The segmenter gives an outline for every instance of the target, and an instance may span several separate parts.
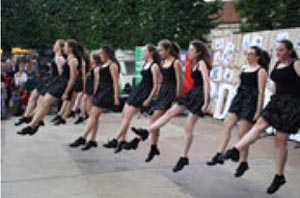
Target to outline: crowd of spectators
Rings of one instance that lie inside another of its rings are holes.
[[[30,56],[22,56],[15,60],[9,59],[2,59],[1,62],[1,120],[6,119],[8,115],[12,115],[17,116],[22,115],[26,106],[29,97],[32,90],[34,89],[38,82],[38,79],[43,76],[48,75],[50,66],[50,63],[46,62],[38,62],[37,59]]]

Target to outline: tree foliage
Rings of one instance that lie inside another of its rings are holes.
[[[287,28],[296,27],[300,27],[300,4],[299,0],[287,0],[289,1],[283,0],[235,0],[234,3],[235,8],[243,19],[242,21],[241,30],[242,32],[262,30],[269,30]]]
[[[168,38],[176,41],[181,45],[186,46],[191,39],[200,38],[204,35],[209,33],[210,29],[215,27],[214,19],[218,17],[218,12],[222,7],[222,2],[218,0],[214,2],[206,2],[202,0],[179,0],[175,1],[167,0],[100,0],[55,0],[51,1],[47,0],[1,0],[1,11],[2,17],[1,24],[2,28],[1,37],[1,44],[3,48],[9,48],[13,46],[29,47],[34,48],[50,44],[58,38],[75,38],[89,48],[95,48],[99,47],[100,43],[107,43],[119,48],[128,49],[138,45],[150,42],[155,43],[163,38]]]

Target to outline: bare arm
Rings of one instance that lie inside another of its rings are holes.
[[[94,89],[93,96],[96,92],[98,87],[100,75],[99,74],[99,69],[101,68],[98,67],[96,68],[95,68],[92,75],[94,75],[94,83],[93,87],[94,85]]]
[[[200,65],[199,68],[201,72],[203,80],[204,99],[204,103],[202,109],[203,112],[207,112],[209,103],[209,96],[210,98],[209,92],[210,88],[209,73],[206,63],[204,61],[200,61]]]
[[[118,67],[116,63],[112,63],[110,67],[110,72],[112,76],[113,81],[114,97],[114,105],[119,105],[119,71]]]
[[[60,55],[56,56],[54,60],[57,66],[58,73],[61,74],[62,72],[62,66],[65,62],[66,61],[64,57]]]
[[[85,93],[86,83],[86,62],[84,61],[82,61],[82,66],[81,70],[82,74],[82,82],[83,84],[82,83],[83,87],[83,93]]]
[[[67,86],[63,95],[63,100],[67,99],[68,94],[71,90],[74,84],[76,76],[76,68],[78,64],[78,63],[77,59],[73,58],[75,59],[68,60],[68,63],[70,72],[70,76]]]
[[[176,95],[177,97],[181,95],[182,78],[182,71],[181,62],[178,60],[176,60],[174,64],[176,79]]]
[[[158,88],[159,78],[160,72],[159,74],[159,69],[157,64],[153,64],[152,68],[151,69],[152,74],[153,78],[153,87],[151,92],[148,97],[144,102],[143,106],[149,106],[150,103],[152,98],[157,90]]]
[[[263,107],[264,97],[265,90],[267,79],[268,74],[267,74],[266,70],[262,69],[261,69],[258,74],[258,96],[256,112],[254,116],[254,120],[257,120]]]
[[[300,77],[300,62],[298,59],[296,62],[295,60],[294,67],[294,68],[298,76]]]

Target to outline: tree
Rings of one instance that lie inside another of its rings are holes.
[[[212,2],[206,2],[203,0],[179,0],[175,1],[167,0],[142,0],[138,1],[134,0],[68,0],[58,0],[54,1],[44,0],[1,0],[1,11],[2,17],[1,24],[2,28],[1,37],[2,35],[1,43],[4,48],[9,48],[17,45],[23,47],[27,47],[34,48],[52,44],[57,38],[74,38],[89,48],[98,48],[101,43],[105,43],[110,44],[118,48],[131,49],[135,46],[149,42],[156,43],[161,39],[166,38],[177,41],[181,46],[186,47],[189,41],[195,38],[202,38],[202,36],[209,33],[210,29],[216,26],[214,20],[219,17],[219,11],[222,7],[222,2],[219,0]]]
[[[291,0],[287,1],[283,0],[235,0],[234,5],[237,11],[243,19],[241,26],[241,31],[244,32],[262,30],[269,30],[287,28],[296,27],[300,27],[300,5],[299,0]]]

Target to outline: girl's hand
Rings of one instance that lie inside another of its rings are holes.
[[[143,103],[143,107],[147,107],[150,106],[150,101],[149,100],[145,100]]]
[[[256,120],[260,117],[260,113],[258,112],[256,112],[253,118],[254,121],[258,121]]]
[[[62,100],[67,100],[68,98],[68,94],[64,93],[62,96]]]
[[[120,105],[119,99],[117,98],[115,98],[114,101],[114,105],[116,106]]]
[[[204,113],[208,113],[208,105],[207,104],[203,104],[202,108],[201,109],[202,112]]]

